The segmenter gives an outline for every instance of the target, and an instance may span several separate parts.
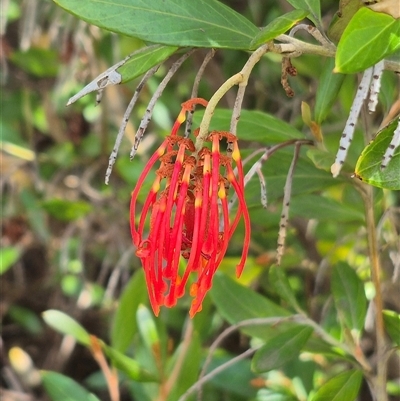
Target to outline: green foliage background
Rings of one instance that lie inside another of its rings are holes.
[[[280,268],[274,262],[284,184],[293,154],[292,146],[279,150],[262,167],[267,184],[268,208],[261,207],[259,182],[255,177],[245,188],[253,228],[249,258],[241,279],[235,279],[235,267],[240,257],[243,226],[237,230],[201,312],[191,322],[186,314],[191,300],[184,297],[175,309],[164,309],[157,320],[150,312],[142,269],[130,243],[128,216],[130,194],[145,163],[170,128],[184,100],[189,99],[194,77],[208,50],[200,48],[177,72],[156,105],[151,124],[134,160],[128,161],[134,135],[154,91],[177,56],[173,55],[148,82],[132,114],[109,185],[104,184],[105,169],[123,114],[143,72],[175,51],[177,46],[221,47],[207,68],[200,86],[200,95],[208,100],[223,82],[242,68],[254,43],[285,33],[303,14],[326,31],[337,9],[336,1],[260,1],[215,3],[206,1],[169,0],[171,11],[189,15],[181,30],[191,27],[197,34],[185,35],[156,12],[157,1],[146,1],[142,27],[133,24],[110,3],[97,11],[89,1],[55,1],[62,6],[75,8],[82,19],[123,34],[115,34],[79,20],[51,2],[10,2],[6,11],[7,27],[3,40],[1,107],[2,161],[2,246],[1,250],[2,350],[5,366],[1,382],[7,397],[13,391],[38,400],[110,400],[106,381],[91,353],[93,335],[99,338],[101,351],[118,371],[122,400],[177,400],[198,380],[205,361],[209,372],[253,347],[253,353],[214,376],[202,387],[202,399],[243,401],[372,400],[367,383],[367,367],[375,368],[377,349],[371,304],[374,294],[363,192],[373,197],[373,210],[380,255],[387,349],[391,349],[385,386],[391,400],[399,399],[399,353],[393,349],[400,344],[399,262],[400,198],[398,190],[398,151],[387,176],[374,169],[363,178],[384,189],[368,187],[350,175],[371,170],[371,159],[358,160],[360,154],[372,155],[371,148],[365,148],[399,96],[398,77],[391,71],[384,71],[376,114],[362,114],[342,175],[333,179],[330,170],[358,83],[357,71],[367,68],[371,59],[360,54],[356,71],[346,62],[346,47],[341,54],[344,75],[332,75],[333,59],[308,54],[292,60],[299,74],[289,80],[296,96],[287,98],[281,86],[281,57],[268,52],[253,70],[246,94],[238,130],[243,158],[256,149],[296,138],[315,139],[300,105],[305,101],[323,134],[323,144],[302,149],[294,177],[287,244]],[[147,54],[145,67],[139,59],[120,68],[124,85],[107,87],[101,104],[97,108],[92,94],[65,108],[67,100],[109,67],[149,41],[163,44]],[[235,97],[233,89],[223,98],[212,122],[211,129],[227,129]],[[212,351],[214,342],[226,327],[239,326]],[[293,7],[304,9],[269,25]],[[195,113],[195,126],[201,122],[201,111]],[[163,393],[170,377],[174,378],[167,394]],[[25,358],[33,364],[23,371]],[[300,32],[300,39],[314,41]],[[115,18],[104,18],[115,11]],[[389,50],[396,51],[396,41]]]

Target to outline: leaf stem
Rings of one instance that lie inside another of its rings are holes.
[[[269,49],[269,44],[265,44],[253,52],[241,71],[232,76],[220,86],[220,87],[214,94],[209,101],[200,125],[200,129],[195,143],[196,153],[203,147],[203,143],[207,136],[208,136],[209,126],[215,110],[220,100],[233,86],[238,85],[241,87],[245,87],[247,85],[248,79],[253,68],[261,58]],[[237,122],[239,119],[239,115],[244,94],[244,88],[240,92],[241,96],[235,100],[234,114]]]

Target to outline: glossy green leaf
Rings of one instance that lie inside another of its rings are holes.
[[[90,346],[90,336],[88,332],[75,320],[66,314],[60,311],[56,310],[48,310],[44,312],[43,311],[42,316],[47,325],[51,327],[62,334],[66,335],[70,335],[77,341],[82,344],[86,346]]]
[[[289,303],[294,309],[298,311],[301,309],[297,301],[293,291],[290,286],[288,279],[285,273],[283,268],[279,266],[274,265],[270,267],[269,274],[270,284],[279,295],[281,297]]]
[[[355,14],[346,28],[342,35],[338,45],[335,61],[335,71],[342,73],[354,73],[362,71],[376,64],[377,62],[390,55],[400,48],[400,21],[384,13],[378,13],[364,7]]]
[[[134,335],[137,331],[136,312],[139,304],[146,302],[148,298],[147,293],[143,270],[139,269],[132,277],[126,286],[120,298],[118,307],[115,314],[110,333],[112,348],[124,353],[131,343]]]
[[[48,371],[41,371],[42,382],[44,387],[47,393],[52,401],[100,401],[96,396],[88,391],[83,387],[72,379],[59,373]]]
[[[395,190],[400,190],[400,148],[397,148],[391,160],[385,169],[381,169],[382,160],[385,152],[388,147],[393,136],[393,133],[398,123],[397,117],[379,132],[373,141],[372,141],[365,147],[358,160],[355,169],[355,173],[356,177],[367,183],[377,187]]]
[[[311,219],[316,219],[320,221],[357,222],[364,223],[364,213],[362,209],[354,207],[348,204],[337,201],[331,197],[323,197],[320,195],[308,194],[306,195],[300,195],[292,199],[291,204],[291,215]]]
[[[51,215],[62,221],[71,221],[76,220],[88,214],[92,209],[92,205],[87,202],[83,201],[71,201],[64,199],[58,199],[56,198],[45,201],[42,203],[43,209],[47,211]]]
[[[214,48],[248,49],[251,41],[258,32],[258,28],[240,14],[217,0],[198,0],[194,2],[183,0],[170,0],[166,1],[152,0],[53,0],[62,8],[87,22],[108,30],[154,43],[176,46],[186,46]]]
[[[229,322],[234,323],[242,320],[259,317],[280,316],[286,316],[289,314],[287,311],[271,301],[250,289],[241,285],[227,275],[218,272],[213,279],[213,285],[210,293],[214,302],[217,306],[222,314]]]
[[[266,144],[281,142],[291,139],[298,138],[304,139],[304,134],[291,125],[282,120],[264,112],[252,110],[242,110],[237,129],[240,140],[255,141]],[[231,109],[216,109],[210,126],[210,130],[229,130],[232,113]],[[194,114],[194,123],[199,127],[204,112],[202,109]]]
[[[6,272],[19,258],[21,253],[19,249],[15,247],[5,247],[0,249],[0,275]]]
[[[339,374],[331,379],[319,388],[317,392],[311,400],[312,401],[354,401],[358,394],[360,387],[362,379],[362,372],[358,370],[350,370]]]
[[[306,17],[311,12],[305,10],[297,9],[299,10],[294,10],[276,18],[269,24],[260,31],[252,41],[250,45],[251,49],[255,49],[261,45],[269,41],[282,34],[291,28],[300,21]]]
[[[345,77],[345,75],[337,73],[333,73],[334,63],[334,59],[329,58],[326,62],[323,69],[318,85],[316,96],[314,113],[314,117],[317,124],[321,124],[329,113],[337,97]]]
[[[400,346],[400,315],[397,313],[393,311],[388,310],[384,310],[383,312],[383,316],[386,330],[393,341],[397,346]]]
[[[311,327],[299,325],[288,329],[279,333],[274,337],[272,338],[255,353],[252,362],[252,370],[258,373],[266,372],[274,369],[278,369],[298,356],[301,350],[314,331]]]
[[[313,21],[316,25],[319,25],[321,21],[321,17],[320,0],[286,0],[296,9],[308,10],[310,13],[309,19]]]
[[[356,339],[358,339],[363,328],[366,314],[367,304],[367,300],[365,295],[364,286],[362,282],[353,269],[346,263],[341,262],[334,266],[332,273],[332,288],[333,296],[338,314],[339,317],[346,327],[350,329]]]
[[[213,285],[210,294],[213,301],[221,315],[231,324],[239,322],[247,319],[263,317],[284,317],[289,315],[289,312],[249,288],[243,286],[236,282],[228,276],[222,273],[218,272],[213,279]],[[243,329],[243,331],[251,335],[263,337],[265,327],[256,327]]]
[[[119,370],[127,375],[130,379],[141,382],[156,381],[155,377],[141,366],[138,361],[134,359],[127,356],[113,348],[103,343],[102,342],[102,347],[105,353],[110,359],[115,367]]]
[[[176,51],[179,47],[166,46],[160,45],[155,46],[151,46],[147,47],[144,51],[134,55],[125,63],[121,66],[115,70],[122,76],[121,83],[127,82],[143,74],[156,65],[164,61]]]

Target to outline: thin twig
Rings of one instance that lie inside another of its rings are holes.
[[[261,157],[256,161],[246,174],[244,180],[244,187],[246,185],[262,166],[270,157],[273,154],[280,149],[290,145],[298,143],[302,145],[313,145],[313,142],[310,140],[306,140],[292,139],[287,141],[280,143],[269,148],[264,148],[258,149],[251,154],[243,160],[242,164],[245,165],[253,158],[260,153],[263,153]],[[229,210],[231,210],[236,202],[237,197],[235,193],[229,201]]]
[[[123,119],[118,132],[113,149],[109,158],[109,162],[106,173],[105,178],[105,183],[108,184],[111,173],[117,157],[118,151],[124,135],[126,127],[133,109],[138,99],[140,94],[148,79],[155,74],[158,69],[160,64],[150,69],[144,76],[138,85],[130,102],[124,114]]]
[[[259,178],[260,184],[261,198],[260,200],[262,205],[264,209],[267,209],[268,204],[267,191],[266,181],[262,172],[261,167],[256,168],[256,172]]]
[[[378,102],[378,96],[380,91],[382,74],[383,74],[384,65],[384,61],[382,60],[379,62],[374,66],[372,79],[370,87],[370,94],[368,104],[368,109],[369,113],[371,113],[375,112],[375,109]]]
[[[159,98],[162,94],[165,88],[173,76],[186,59],[191,56],[196,49],[191,49],[177,60],[171,67],[166,75],[157,88],[148,105],[139,127],[135,135],[135,141],[130,153],[130,159],[132,160],[136,154],[140,143],[143,137],[149,123],[150,123],[155,104]]]
[[[311,44],[295,38],[288,35],[280,35],[274,39],[278,41],[287,44],[286,46],[275,44],[269,49],[273,52],[281,54],[288,53],[294,53],[309,54],[318,55],[326,57],[335,57],[336,52],[336,48],[332,45],[328,46],[323,46]],[[400,73],[400,62],[391,60],[384,60],[384,69],[392,72]]]
[[[206,371],[212,360],[214,353],[221,343],[232,333],[243,327],[263,325],[275,325],[283,322],[292,321],[294,316],[285,317],[277,317],[259,318],[247,319],[239,322],[230,326],[219,334],[217,338],[212,343],[208,350],[207,357],[204,363],[201,371],[199,377],[200,382],[206,375]],[[198,391],[198,395],[197,399],[200,401],[201,397],[202,389],[201,390],[201,384],[197,386]]]
[[[372,67],[365,70],[354,99],[350,111],[347,121],[340,140],[339,147],[334,163],[331,167],[331,171],[334,178],[338,176],[346,158],[347,153],[354,134],[355,128],[363,103],[367,96],[372,78],[373,69]]]
[[[191,395],[201,386],[205,383],[212,379],[217,375],[226,369],[232,366],[238,362],[242,360],[247,358],[256,352],[259,347],[255,347],[247,350],[241,354],[237,356],[222,364],[206,375],[202,379],[198,381],[187,390],[177,401],[186,401],[190,395]]]
[[[129,60],[134,56],[149,50],[151,48],[155,48],[160,45],[154,45],[150,46],[141,48],[130,54],[115,64],[99,75],[81,90],[67,101],[67,107],[79,99],[88,94],[95,91],[100,92],[100,96],[96,96],[96,104],[100,103],[101,99],[101,91],[108,86],[118,84],[122,82],[122,75],[116,70],[125,64]]]
[[[375,328],[376,340],[376,365],[377,363],[376,376],[374,382],[374,389],[376,400],[383,401],[387,400],[386,384],[387,366],[387,348],[383,315],[383,301],[381,289],[380,274],[381,271],[379,255],[379,248],[376,233],[374,210],[373,192],[371,186],[365,186],[364,190],[360,192],[363,197],[365,209],[368,243],[369,251],[369,255],[371,266],[371,275],[375,290],[374,304],[375,306],[375,320],[376,324]]]
[[[112,300],[117,287],[118,282],[120,278],[122,270],[126,268],[130,259],[133,255],[133,247],[128,247],[123,253],[119,259],[117,263],[113,269],[108,280],[104,295],[104,300],[110,301]]]
[[[328,333],[319,325],[307,316],[303,314],[298,314],[294,315],[277,317],[268,317],[247,319],[234,324],[229,327],[219,334],[209,348],[207,357],[205,361],[197,382],[191,387],[187,391],[178,401],[184,401],[197,390],[199,391],[198,401],[201,400],[201,388],[204,383],[213,378],[216,374],[220,373],[219,367],[210,372],[206,375],[205,373],[212,359],[214,353],[222,342],[224,340],[232,333],[242,328],[251,326],[276,325],[288,322],[295,322],[301,324],[305,324],[313,328],[316,334],[327,343],[336,348],[342,350],[349,355],[353,355],[351,349],[345,344],[337,340]],[[366,361],[364,364],[360,363],[367,371],[370,371],[370,367]]]
[[[292,28],[289,34],[289,36],[293,37],[297,32],[302,30],[305,31],[310,34],[322,45],[328,48],[335,50],[335,45],[324,36],[319,29],[311,25],[305,24],[298,24]]]
[[[277,254],[276,259],[277,265],[280,265],[281,259],[283,255],[285,243],[287,227],[288,220],[289,214],[289,210],[294,172],[299,156],[301,145],[298,141],[295,146],[293,158],[288,172],[286,182],[284,188],[284,194],[282,211],[279,225]]]
[[[252,53],[242,70],[228,79],[214,94],[211,98],[206,108],[200,127],[199,133],[197,137],[195,146],[197,152],[203,147],[203,143],[208,135],[209,126],[213,115],[220,100],[232,87],[239,84],[244,87],[246,86],[251,72],[253,68],[261,58],[269,49],[269,44],[262,45]],[[238,120],[239,118],[241,106],[241,99],[235,101],[235,108],[233,114],[237,113],[239,114],[231,118]],[[244,89],[242,89],[240,93],[244,94]]]
[[[216,49],[211,49],[206,55],[196,75],[192,89],[191,98],[198,98],[198,91],[200,83],[203,76],[206,68],[208,64],[214,56],[216,52]],[[194,113],[195,109],[195,104],[193,108],[187,113],[185,131],[185,137],[187,138],[190,136],[193,118]]]
[[[278,41],[288,45],[285,46],[280,44],[274,44],[273,48],[270,50],[281,54],[288,53],[288,54],[292,53],[311,54],[323,56],[328,57],[334,57],[336,52],[336,48],[331,46],[330,47],[311,44],[295,38],[291,36],[287,35],[280,35],[274,39]]]

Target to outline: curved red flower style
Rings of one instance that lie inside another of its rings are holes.
[[[246,262],[250,239],[250,220],[244,197],[244,175],[236,136],[228,132],[212,131],[206,140],[211,143],[211,148],[205,146],[197,153],[193,141],[177,134],[180,126],[185,120],[186,112],[193,111],[196,104],[207,106],[207,101],[200,98],[194,98],[182,104],[182,109],[169,135],[152,156],[146,165],[132,193],[130,209],[130,223],[133,242],[137,249],[136,254],[141,260],[144,269],[150,301],[155,315],[159,314],[160,306],[172,307],[183,294],[191,273],[194,273],[197,277],[190,287],[190,294],[193,298],[189,313],[192,318],[201,309],[203,300],[212,283],[212,279],[227,250],[229,241],[242,217],[244,221],[245,235],[241,259],[237,267],[237,276],[240,276]],[[144,181],[157,161],[161,164],[155,173],[155,179],[141,211],[139,221],[135,221],[138,197]],[[239,202],[235,216],[231,219],[229,215],[227,194],[231,187],[236,194]],[[231,158],[220,153],[220,141],[223,137],[234,146]],[[236,176],[231,162],[234,162],[237,170]]]

